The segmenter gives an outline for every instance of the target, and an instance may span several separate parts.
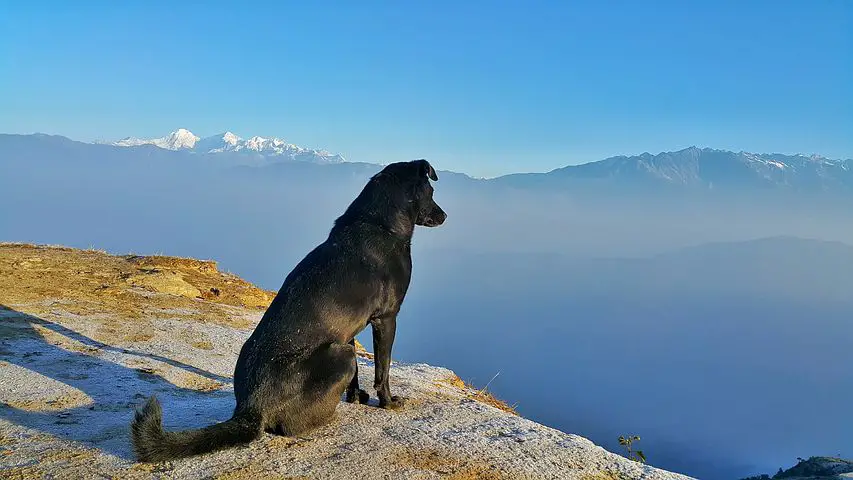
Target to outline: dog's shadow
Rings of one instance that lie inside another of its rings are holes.
[[[157,394],[166,412],[163,425],[168,429],[196,428],[229,419],[235,404],[230,379],[166,357],[107,345],[53,322],[0,305],[0,419],[27,428],[25,432],[16,432],[11,435],[23,437],[41,432],[62,439],[76,441],[128,460],[133,458],[129,438],[129,425],[136,407],[152,394]],[[160,375],[157,368],[132,368],[117,362],[135,363],[135,359],[142,365],[161,364],[182,370],[181,374],[191,374],[207,379],[207,386],[217,382],[223,386],[208,392],[179,386]]]

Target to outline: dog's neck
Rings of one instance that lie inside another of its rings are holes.
[[[406,244],[410,244],[414,230],[414,223],[404,212],[400,212],[391,220],[375,215],[356,214],[349,211],[336,220],[330,234],[332,235],[346,227],[360,224],[373,227]]]
[[[331,234],[346,226],[359,223],[377,227],[392,236],[407,243],[411,242],[415,226],[415,219],[416,213],[413,208],[415,204],[402,202],[397,198],[385,191],[383,185],[374,177],[340,217],[335,222]]]

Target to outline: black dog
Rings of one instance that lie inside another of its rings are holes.
[[[433,168],[426,160],[392,163],[372,177],[358,196],[335,222],[327,239],[307,255],[288,276],[258,325],[242,348],[235,367],[234,384],[236,406],[232,419],[197,430],[167,432],[162,429],[162,411],[159,403],[153,395],[132,422],[132,440],[137,457],[142,461],[152,462],[194,455],[247,443],[259,437],[263,431],[285,435],[296,435],[329,422],[344,391],[348,402],[366,403],[370,396],[358,386],[354,336],[371,324],[375,353],[375,387],[381,408],[402,407],[403,400],[391,394],[389,384],[390,356],[396,328],[396,318],[409,286],[411,275],[411,240],[415,225],[434,227],[445,222],[446,214],[433,200],[433,188],[428,179],[439,180]]]

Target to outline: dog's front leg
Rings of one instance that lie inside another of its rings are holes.
[[[374,387],[377,392],[380,407],[394,409],[402,407],[404,402],[402,398],[396,396],[392,396],[390,392],[389,375],[391,359],[391,352],[396,330],[396,313],[387,316],[376,318],[371,322],[372,327],[375,361],[375,380]]]
[[[370,398],[368,393],[364,390],[359,388],[358,367],[356,362],[355,372],[351,381],[346,391],[346,401],[350,403],[354,403],[357,401],[361,404],[367,404]],[[355,341],[353,338],[349,343],[355,351]]]

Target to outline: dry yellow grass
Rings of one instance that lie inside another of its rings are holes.
[[[155,317],[213,323],[240,328],[249,328],[252,321],[229,307],[242,307],[263,311],[274,297],[274,292],[263,290],[236,276],[218,271],[215,262],[162,256],[118,256],[99,251],[60,247],[5,243],[0,245],[0,305],[24,313],[48,318],[52,311],[61,311],[86,317],[97,325],[93,339],[107,343],[131,343],[149,340],[153,337],[151,325],[146,317]],[[206,350],[211,347],[208,338],[188,338],[186,343]],[[32,334],[24,330],[18,332],[1,325],[4,334]]]
[[[631,480],[624,476],[620,475],[616,473],[606,472],[597,472],[593,473],[585,474],[582,478],[582,480]]]
[[[47,478],[56,478],[55,472],[61,468],[66,478],[83,478],[88,472],[88,467],[97,456],[97,451],[72,448],[54,449],[47,452],[40,458],[38,464],[12,467],[0,471],[0,479],[29,480]]]
[[[361,343],[357,340],[355,340],[355,344],[356,354],[359,356],[366,358],[372,359],[374,358],[373,354],[367,351]]]
[[[394,457],[394,463],[400,466],[413,468],[438,473],[442,478],[450,480],[501,480],[519,477],[508,475],[489,464],[462,459],[455,455],[431,449],[414,450],[410,449],[401,449]]]
[[[178,379],[174,382],[176,386],[188,389],[207,392],[217,390],[221,388],[223,384],[217,381],[192,373],[187,372],[187,373],[182,374],[180,379]]]
[[[518,414],[514,407],[499,399],[485,389],[478,389],[466,383],[456,375],[452,375],[439,381],[442,384],[448,385],[465,390],[466,397],[497,408],[503,411],[517,416]]]
[[[260,478],[278,480],[310,480],[310,477],[302,476],[295,477],[284,475],[267,468],[263,468],[252,465],[243,467],[220,474],[213,477],[217,480],[255,480]]]
[[[19,410],[33,412],[52,412],[50,411],[60,412],[68,409],[82,406],[92,404],[93,400],[85,394],[81,392],[75,392],[62,395],[53,398],[41,399],[9,400],[5,402],[8,406]]]

